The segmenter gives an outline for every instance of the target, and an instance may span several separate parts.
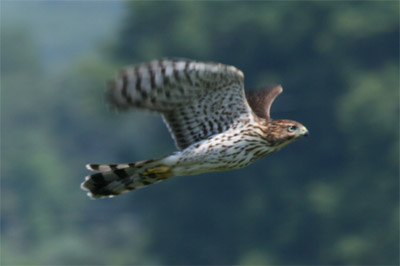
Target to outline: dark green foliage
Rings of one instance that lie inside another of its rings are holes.
[[[279,264],[394,265],[399,263],[399,178],[399,49],[399,4],[395,2],[249,2],[134,1],[125,3],[126,12],[115,40],[100,44],[103,49],[92,47],[93,53],[71,66],[55,67],[64,70],[60,75],[47,74],[29,28],[2,28],[1,62],[2,66],[2,147],[2,263],[7,264],[244,264]],[[246,77],[246,87],[251,89],[281,83],[285,91],[272,106],[272,117],[297,120],[307,126],[311,135],[248,167],[237,171],[205,174],[197,176],[177,178],[110,200],[90,201],[78,187],[85,174],[84,163],[127,162],[161,156],[175,150],[167,130],[159,117],[139,112],[119,115],[108,111],[103,104],[103,84],[120,66],[167,56],[181,57],[232,64],[243,70]]]

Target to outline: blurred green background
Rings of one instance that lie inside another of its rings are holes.
[[[248,265],[328,264],[399,265],[399,5],[398,1],[241,2],[139,1],[133,2],[111,1],[63,2],[59,1],[17,2],[1,2],[1,265],[235,264]],[[260,88],[272,84],[283,84],[284,91],[272,108],[272,117],[297,120],[307,126],[311,135],[246,168],[235,171],[174,178],[151,187],[111,199],[91,201],[79,187],[88,171],[83,167],[87,163],[119,163],[159,157],[176,150],[160,116],[139,111],[118,114],[108,111],[103,98],[104,84],[123,66],[166,56],[184,57],[234,65],[245,72],[247,89]]]

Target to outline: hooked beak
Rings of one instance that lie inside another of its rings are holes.
[[[301,135],[305,137],[309,136],[309,132],[306,127],[303,126],[301,129]]]

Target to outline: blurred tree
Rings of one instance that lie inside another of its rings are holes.
[[[134,1],[126,3],[126,15],[115,43],[99,49],[72,65],[53,66],[64,71],[57,75],[44,72],[35,37],[24,28],[1,27],[1,116],[2,188],[1,199],[2,264],[67,264],[71,265],[86,264],[112,265],[139,264],[398,264],[398,234],[399,100],[398,2],[248,2]],[[90,201],[78,187],[86,173],[82,166],[87,162],[134,161],[173,151],[173,143],[159,117],[139,112],[120,114],[110,113],[103,104],[103,90],[106,79],[113,76],[120,66],[167,56],[185,57],[235,65],[245,73],[247,88],[282,83],[285,91],[272,108],[272,117],[298,120],[308,126],[312,136],[244,169],[168,180],[153,187],[108,200]],[[89,22],[104,18],[97,13],[86,12]],[[65,40],[80,40],[72,31],[65,33]],[[81,23],[74,16],[72,26]]]
[[[1,61],[2,65],[1,82],[2,87],[1,112],[2,118],[1,137],[2,167],[1,220],[2,250],[1,265],[55,265],[66,264],[70,265],[93,264],[153,264],[157,261],[146,256],[145,248],[147,244],[145,230],[138,231],[139,226],[130,222],[135,219],[120,212],[117,218],[105,219],[112,212],[109,205],[100,206],[90,202],[79,186],[85,174],[83,167],[90,155],[101,149],[109,153],[113,147],[101,142],[107,138],[106,133],[100,134],[97,129],[104,127],[107,111],[104,107],[99,108],[102,97],[103,77],[111,75],[115,67],[110,63],[97,58],[89,58],[65,71],[59,76],[48,76],[42,70],[38,53],[33,38],[25,28],[6,27],[2,31]],[[96,112],[105,116],[100,119],[92,119]],[[108,125],[112,125],[111,117]]]

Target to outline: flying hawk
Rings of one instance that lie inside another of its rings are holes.
[[[275,86],[246,97],[244,90],[244,74],[235,67],[216,63],[206,63],[183,59],[161,59],[126,68],[109,84],[107,92],[110,104],[120,110],[135,108],[142,108],[160,113],[169,129],[179,151],[158,159],[122,164],[88,164],[87,169],[99,172],[88,176],[81,186],[93,198],[111,197],[153,184],[169,177],[199,174],[206,172],[231,170],[247,166],[255,160],[277,151],[286,145],[304,136],[308,136],[308,130],[300,123],[288,120],[271,120],[270,115],[270,108],[273,101],[282,91],[281,85]]]

